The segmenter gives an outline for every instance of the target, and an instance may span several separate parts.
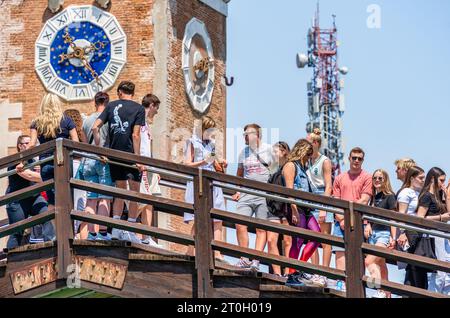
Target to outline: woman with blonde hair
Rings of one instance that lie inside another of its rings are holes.
[[[320,152],[322,144],[322,133],[319,128],[315,128],[311,134],[309,134],[307,139],[312,143],[314,151],[309,168],[307,172],[311,182],[313,193],[318,195],[331,196],[332,194],[332,165],[331,160]],[[331,234],[332,225],[334,222],[334,217],[333,213],[324,211],[314,210],[313,214],[320,226],[321,232],[325,234]],[[328,267],[330,266],[332,251],[331,245],[327,244],[322,244],[323,256],[322,265]],[[313,280],[318,285],[326,287],[327,281],[325,277],[318,275],[314,275]],[[312,257],[312,263],[316,265],[320,265],[320,259],[318,249]]]
[[[283,169],[283,175],[286,187],[292,189],[308,192],[312,192],[312,187],[307,172],[309,162],[314,152],[313,146],[307,139],[301,139],[296,144],[292,150],[288,158],[288,162]],[[296,226],[316,232],[320,232],[320,228],[315,218],[312,214],[310,209],[291,204],[290,206],[291,218],[291,223]],[[291,269],[286,284],[290,286],[297,286],[312,285],[311,276],[303,272],[297,272]],[[306,244],[299,259],[305,263],[309,260],[316,250],[319,244],[311,241]],[[289,257],[297,260],[305,239],[300,238],[294,238]]]
[[[226,169],[227,162],[216,157],[215,140],[216,123],[210,116],[204,116],[202,120],[201,130],[200,132],[200,127],[196,127],[193,136],[186,141],[185,154],[184,153],[185,158],[184,162],[187,166],[204,170],[215,171],[218,166]],[[214,208],[222,210],[226,210],[223,192],[221,188],[213,187],[213,196]],[[188,203],[194,203],[194,191],[192,182],[188,182],[185,194],[185,201]],[[222,239],[222,222],[218,220],[214,220],[214,239],[221,241]],[[185,223],[194,223],[194,215],[185,212],[184,219]],[[223,260],[223,256],[218,252],[216,250],[215,257],[219,260]],[[189,255],[195,254],[191,246],[188,250]],[[195,235],[195,225],[192,226],[191,234]]]
[[[378,208],[395,211],[397,206],[397,202],[396,197],[391,185],[389,176],[387,172],[381,169],[379,169],[374,172],[372,180],[373,195],[370,201],[370,205]],[[370,222],[365,226],[364,235],[369,244],[381,247],[392,249],[395,247],[395,228],[385,225]],[[371,277],[378,280],[388,280],[388,269],[384,258],[373,255],[368,255],[365,260],[365,263]],[[373,298],[390,298],[390,294],[382,290],[378,290]]]
[[[32,123],[30,128],[31,142],[31,147],[36,147],[38,140],[40,144],[42,144],[61,138],[71,139],[75,141],[79,141],[75,124],[69,117],[64,116],[62,108],[62,101],[56,94],[48,93],[43,98],[40,105],[40,111],[36,119]],[[54,178],[54,163],[51,161],[41,165],[41,177],[44,182]],[[55,202],[54,189],[47,191],[49,210],[52,210]],[[52,152],[41,154],[39,159],[42,160],[52,156]]]

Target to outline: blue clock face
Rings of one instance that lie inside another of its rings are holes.
[[[106,70],[111,58],[111,44],[107,36],[103,30],[97,26],[89,22],[83,22],[81,23],[73,23],[58,32],[51,46],[50,51],[51,64],[58,77],[72,84],[86,84],[92,82],[94,79],[90,71],[82,65],[75,59],[67,59],[61,62],[60,55],[70,53],[70,44],[64,42],[64,37],[67,32],[71,36],[77,46],[84,47],[88,47],[95,44],[97,49],[91,50],[88,56],[89,63],[99,76]]]
[[[95,6],[89,5],[70,6],[58,14],[46,21],[36,41],[35,48],[35,69],[40,79],[47,90],[59,96],[67,101],[79,101],[92,100],[98,91],[107,91],[113,87],[126,63],[127,59],[127,37],[118,20],[111,14]]]

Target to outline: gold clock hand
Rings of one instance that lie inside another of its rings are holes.
[[[71,52],[73,53],[66,54],[62,53],[64,54],[59,55],[60,61],[59,59],[59,64],[60,64],[66,60],[69,59],[76,58],[75,52]]]
[[[95,71],[87,60],[85,56],[82,57],[81,61],[84,66],[84,67],[90,71],[92,76],[96,81],[98,86],[102,89],[102,85],[98,75],[96,71]]]
[[[84,53],[87,54],[91,52],[92,51],[99,51],[101,49],[105,48],[107,44],[106,42],[99,41],[92,44],[84,49]]]

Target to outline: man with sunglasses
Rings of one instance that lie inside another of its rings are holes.
[[[349,158],[350,164],[350,170],[336,177],[333,188],[333,197],[344,200],[367,205],[372,197],[372,176],[361,168],[364,161],[365,153],[361,148],[358,147],[351,150]],[[339,214],[335,214],[335,220],[333,230],[333,235],[339,237],[344,237],[344,216]],[[337,247],[332,247],[336,255],[336,269],[345,270],[345,258],[344,249]],[[345,285],[342,281],[338,281],[336,287],[339,290],[345,291]]]
[[[244,135],[246,146],[240,154],[238,164],[237,176],[261,182],[267,182],[276,163],[272,153],[272,146],[261,142],[262,130],[260,126],[256,124],[249,124],[244,129]],[[267,220],[274,216],[268,210],[265,198],[243,193],[236,193],[233,198],[237,203],[236,213],[245,216],[250,217],[254,216],[258,219]],[[249,248],[249,238],[247,226],[236,224],[237,239],[240,247]],[[267,234],[265,230],[257,229],[255,247],[256,251],[263,251],[265,247],[267,239]],[[241,258],[236,265],[241,268],[259,271],[259,261],[255,260],[251,261],[246,258]]]

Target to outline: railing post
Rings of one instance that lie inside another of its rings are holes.
[[[68,275],[67,271],[69,266],[72,262],[70,242],[73,238],[73,228],[70,214],[73,208],[73,199],[69,181],[70,181],[72,169],[71,164],[72,166],[68,149],[63,147],[63,139],[58,139],[56,142],[55,156],[54,160],[55,202],[55,224],[57,247],[57,263],[58,279],[66,279]]]
[[[196,297],[201,298],[213,298],[213,288],[211,274],[214,265],[213,258],[213,253],[211,245],[213,237],[212,230],[212,224],[210,214],[210,212],[213,207],[213,190],[211,180],[202,176],[200,168],[199,171],[199,176],[194,176],[194,198],[195,220],[195,261],[197,273],[197,293]]]
[[[354,211],[353,202],[349,202],[349,208],[345,210],[345,256],[346,288],[347,298],[365,298],[366,296],[364,284],[362,279],[365,273],[365,267],[364,256],[362,252],[363,236],[363,222],[361,213]]]

